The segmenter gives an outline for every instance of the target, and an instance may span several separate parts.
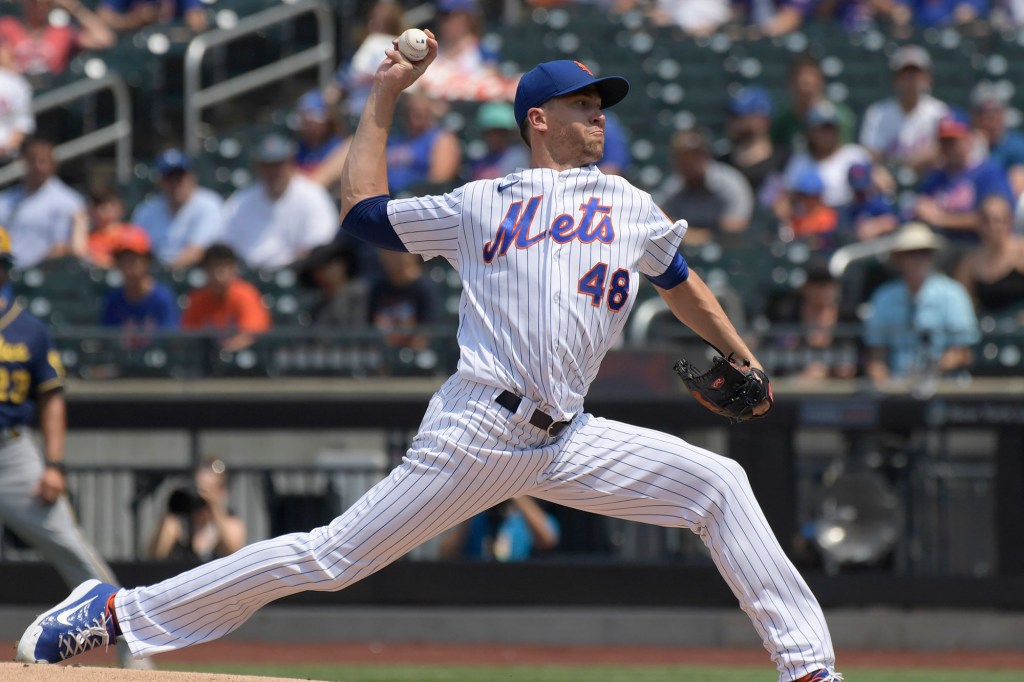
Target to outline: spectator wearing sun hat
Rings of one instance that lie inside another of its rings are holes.
[[[261,140],[252,154],[257,181],[235,192],[224,205],[224,230],[219,240],[232,248],[237,256],[251,268],[278,269],[292,264],[306,256],[313,247],[330,242],[338,231],[338,213],[325,188],[296,172],[295,161],[296,145],[286,137],[274,132]]]
[[[505,102],[490,102],[481,106],[477,113],[476,122],[486,149],[485,155],[470,161],[469,180],[477,180],[499,178],[531,165],[528,151],[519,141],[519,133],[512,105]]]
[[[917,219],[926,223],[956,246],[979,243],[978,229],[980,224],[979,207],[986,198],[993,195],[1002,196],[1013,206],[1014,198],[1002,170],[988,159],[974,160],[972,156],[972,141],[970,124],[961,116],[952,113],[940,120],[936,133],[939,143],[941,167],[925,177],[919,188],[920,195],[914,209]]]
[[[123,280],[123,284],[109,291],[104,300],[100,324],[107,327],[116,327],[136,332],[176,328],[179,323],[179,312],[174,293],[167,287],[156,280],[152,273],[152,254],[150,240],[143,230],[127,230],[120,233],[112,244],[113,261]]]
[[[153,255],[163,265],[176,269],[189,267],[199,262],[205,250],[219,235],[222,229],[222,200],[218,194],[200,185],[187,155],[179,149],[164,150],[156,159],[154,165],[158,193],[139,204],[132,215],[132,221],[146,231],[152,243]]]
[[[895,235],[890,257],[899,272],[899,277],[880,286],[871,296],[869,313],[865,321],[865,343],[868,348],[867,373],[875,382],[884,382],[891,378],[905,378],[932,372],[943,374],[955,372],[968,366],[972,358],[970,349],[980,338],[977,319],[970,296],[962,284],[936,271],[934,265],[936,255],[943,247],[943,240],[923,223],[911,223],[902,227]]]

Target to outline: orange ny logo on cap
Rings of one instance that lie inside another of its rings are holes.
[[[575,64],[589,75],[593,77],[594,75],[590,69],[584,64],[579,61],[574,61]]]

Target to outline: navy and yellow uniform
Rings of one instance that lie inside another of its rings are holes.
[[[42,322],[24,310],[16,303],[0,296],[0,428],[10,429],[33,424],[36,418],[37,397],[50,391],[63,389],[64,372],[50,334]]]
[[[51,336],[45,324],[15,303],[7,285],[8,273],[13,264],[7,232],[0,226],[0,522],[33,548],[54,567],[68,585],[73,586],[92,578],[113,582],[115,578],[109,567],[79,529],[67,497],[62,494],[53,502],[46,502],[38,490],[47,470],[42,453],[26,432],[40,420],[39,410],[45,411],[64,397],[53,394],[64,387],[64,372]],[[119,664],[123,667],[135,667],[127,646],[118,645]],[[63,423],[50,419],[49,430],[60,429],[59,441],[63,442]],[[43,429],[44,444],[51,438]]]

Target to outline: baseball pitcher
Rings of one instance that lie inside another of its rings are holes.
[[[339,590],[384,567],[424,541],[503,500],[525,494],[596,513],[666,526],[685,527],[699,534],[777,666],[780,682],[838,681],[829,631],[819,605],[773,535],[739,464],[662,433],[592,416],[583,411],[584,398],[603,358],[623,328],[642,276],[652,281],[677,317],[737,362],[725,364],[761,383],[760,367],[703,282],[678,253],[687,223],[669,221],[646,193],[594,167],[604,151],[604,109],[626,97],[629,84],[619,77],[597,78],[580,62],[560,61],[542,64],[522,76],[515,96],[515,115],[531,154],[532,168],[502,178],[469,183],[445,195],[396,200],[389,199],[384,149],[399,95],[422,75],[436,55],[437,44],[430,35],[428,56],[412,64],[393,46],[381,65],[352,143],[342,181],[343,228],[379,246],[448,260],[460,274],[463,285],[458,336],[461,352],[457,371],[435,394],[402,464],[329,526],[254,544],[231,556],[155,585],[128,590],[87,582],[30,626],[18,646],[19,661],[55,661],[122,635],[138,657],[172,650],[224,636],[267,602],[304,590]],[[748,411],[758,417],[771,406],[766,398]],[[717,391],[729,380],[705,382]],[[731,382],[750,395],[745,382]]]

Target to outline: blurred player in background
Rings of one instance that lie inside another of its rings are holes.
[[[20,308],[9,294],[8,277],[14,262],[8,233],[0,226],[0,522],[41,554],[70,587],[88,579],[115,581],[112,571],[83,535],[76,523],[67,496],[64,457],[66,408],[63,394],[64,372],[49,333],[43,323]],[[133,661],[127,646],[119,645],[118,658],[124,667],[153,667],[146,663]],[[44,451],[40,453],[28,431],[37,417]]]

